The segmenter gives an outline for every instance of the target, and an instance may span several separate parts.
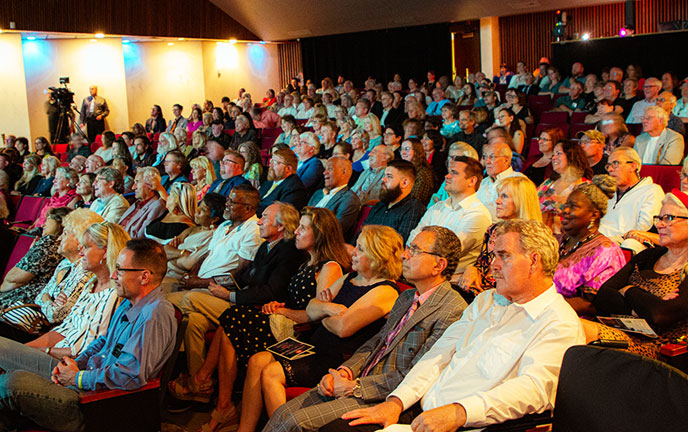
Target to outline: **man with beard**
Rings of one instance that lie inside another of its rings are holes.
[[[382,181],[382,186],[380,194],[380,201],[371,210],[364,224],[373,224],[389,226],[398,232],[406,244],[410,231],[417,226],[425,211],[425,207],[414,198],[409,195],[415,183],[416,177],[416,170],[412,163],[404,160],[393,160],[388,163]]]
[[[291,149],[286,148],[276,150],[273,154],[268,173],[268,180],[262,184],[259,191],[261,199],[257,209],[257,213],[260,218],[264,209],[275,201],[291,204],[299,210],[308,202],[308,196],[304,184],[296,173],[298,161],[296,156]]]

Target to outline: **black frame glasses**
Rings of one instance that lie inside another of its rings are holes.
[[[669,214],[664,214],[666,215],[657,215],[653,216],[653,224],[655,225],[660,221],[666,225],[669,226],[673,224],[675,220],[688,220],[688,216],[673,215]]]

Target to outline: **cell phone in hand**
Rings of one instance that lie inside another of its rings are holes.
[[[213,276],[213,281],[217,284],[226,288],[235,287],[236,289],[240,289],[236,281],[231,273],[227,275],[223,275]]]

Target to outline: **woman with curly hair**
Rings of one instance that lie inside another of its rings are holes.
[[[406,160],[412,163],[416,169],[416,181],[410,195],[419,201],[422,205],[427,205],[434,190],[435,181],[433,172],[427,160],[423,146],[419,138],[405,138],[400,148],[402,159]]]

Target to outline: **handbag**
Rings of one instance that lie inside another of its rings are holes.
[[[52,326],[42,312],[39,305],[33,304],[24,304],[18,303],[0,312],[0,321],[12,326],[32,335],[41,335]]]

